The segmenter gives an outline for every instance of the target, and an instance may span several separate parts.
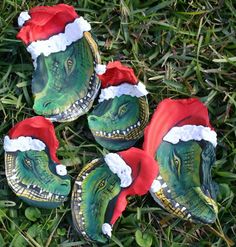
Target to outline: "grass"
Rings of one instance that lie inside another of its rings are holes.
[[[198,97],[208,106],[211,121],[218,134],[217,160],[212,172],[214,179],[221,186],[218,197],[219,213],[216,224],[203,226],[182,221],[173,217],[157,206],[149,195],[130,198],[127,210],[114,226],[113,236],[108,246],[160,246],[164,247],[191,246],[233,246],[236,242],[236,147],[235,143],[236,127],[236,35],[235,31],[236,19],[236,5],[234,0],[198,0],[194,1],[178,0],[155,1],[123,0],[95,1],[87,0],[73,1],[64,1],[74,6],[78,13],[90,21],[100,49],[103,63],[117,59],[134,67],[140,81],[144,82],[150,92],[149,99],[151,113],[160,101],[167,97],[175,98]],[[25,246],[58,246],[62,247],[81,246],[90,246],[83,239],[79,238],[73,230],[69,202],[57,209],[47,210],[30,207],[20,201],[8,188],[4,172],[4,153],[1,146],[0,154],[0,246],[20,247]],[[32,109],[33,100],[30,87],[33,68],[31,60],[22,43],[15,38],[17,31],[17,18],[20,12],[37,5],[39,1],[11,0],[2,0],[0,4],[1,11],[0,25],[0,135],[1,141],[12,125],[28,117],[34,116]],[[105,152],[93,139],[87,125],[86,117],[84,116],[71,123],[56,124],[56,132],[60,141],[59,158],[68,166],[70,175],[74,178],[84,164]],[[40,5],[51,5],[61,2],[54,0],[40,1]]]

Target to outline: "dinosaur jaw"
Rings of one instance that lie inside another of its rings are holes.
[[[8,182],[9,185],[17,196],[21,197],[21,199],[27,201],[25,202],[30,202],[30,204],[47,208],[52,208],[56,207],[68,199],[66,195],[60,194],[47,190],[47,187],[43,188],[38,185],[31,183],[33,184],[26,184],[19,176],[19,172],[17,167],[16,166],[16,157],[15,153],[7,153],[6,151],[5,158],[5,163],[6,175]]]
[[[76,119],[80,116],[84,114],[90,109],[93,102],[96,97],[100,87],[100,85],[99,81],[94,72],[90,79],[87,93],[81,98],[77,99],[74,103],[69,106],[63,111],[57,114],[45,116],[51,121],[64,122],[72,121]]]
[[[139,100],[139,106],[140,108],[139,113],[139,117],[135,119],[131,122],[129,118],[129,126],[127,122],[124,123],[124,126],[119,128],[121,121],[122,123],[122,117],[117,125],[117,121],[114,125],[111,119],[105,119],[101,116],[92,113],[88,118],[89,127],[95,139],[99,144],[108,149],[113,150],[119,150],[126,149],[135,144],[136,141],[143,136],[143,133],[148,121],[149,115],[149,111],[147,102],[145,97],[141,97]],[[128,114],[132,115],[132,111]],[[103,123],[107,126],[105,128]],[[111,124],[107,125],[107,123],[108,122]]]
[[[186,202],[181,204],[177,197],[173,198],[173,192],[164,180],[162,176],[159,175],[151,187],[150,192],[155,201],[169,212],[174,215],[180,218],[193,222],[206,224],[210,224],[214,222],[218,211],[216,202],[211,198],[210,193],[205,193],[201,188],[196,188],[193,190],[195,194],[201,198],[202,202],[206,204],[204,205],[203,203],[202,208],[199,204],[196,206],[196,210],[191,210],[191,207],[187,207],[192,204],[195,204],[194,200],[187,198]],[[198,210],[202,211],[207,210],[212,213],[215,217],[203,217],[197,213]],[[180,197],[184,195],[180,195]]]

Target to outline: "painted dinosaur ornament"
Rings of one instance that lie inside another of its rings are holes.
[[[9,132],[8,136],[5,136],[4,140],[5,160],[5,171],[7,180],[9,185],[15,194],[28,204],[38,207],[49,208],[54,208],[60,205],[66,200],[71,188],[70,178],[67,174],[66,167],[60,163],[56,156],[56,151],[59,145],[58,141],[55,134],[54,128],[51,122],[43,117],[39,116],[26,119],[15,125]]]
[[[84,238],[90,241],[97,241],[101,243],[106,243],[111,235],[113,225],[125,209],[127,204],[126,197],[130,195],[143,195],[148,192],[152,183],[158,172],[158,167],[155,160],[142,150],[135,148],[131,148],[131,149],[117,153],[109,153],[103,158],[93,160],[84,167],[78,176],[75,182],[72,194],[71,207],[72,215],[75,228]]]
[[[192,98],[178,100],[164,99],[158,106],[148,126],[145,130],[143,149],[156,159],[160,169],[160,173],[153,183],[150,192],[156,202],[169,212],[178,217],[195,222],[207,224],[212,223],[216,220],[218,210],[216,200],[216,184],[212,181],[211,172],[211,168],[215,161],[215,148],[217,144],[217,138],[215,132],[210,124],[207,109],[198,99]]]
[[[125,66],[116,61],[108,63],[105,73],[99,75],[102,85],[102,89],[99,98],[99,104],[95,106],[94,110],[88,115],[88,123],[91,131],[96,141],[102,146],[110,150],[121,150],[126,149],[134,145],[137,140],[142,137],[144,129],[148,123],[149,113],[149,109],[146,95],[148,94],[144,85],[140,82],[138,80],[134,74],[133,69]]]
[[[52,121],[57,121],[62,122],[71,121],[86,113],[91,107],[100,87],[100,82],[95,72],[95,69],[99,70],[100,57],[98,51],[97,45],[89,32],[91,28],[90,24],[82,17],[78,16],[73,7],[65,4],[59,4],[54,6],[40,6],[30,9],[29,12],[22,12],[18,19],[18,23],[21,29],[17,35],[17,38],[22,40],[27,47],[27,51],[31,54],[35,68],[32,80],[32,91],[34,98],[34,103],[33,108],[36,113],[44,116]]]

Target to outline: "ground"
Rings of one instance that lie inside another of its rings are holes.
[[[213,178],[220,186],[218,198],[219,212],[216,224],[203,226],[182,221],[173,217],[157,206],[150,195],[130,198],[127,210],[114,226],[113,236],[108,246],[161,246],[165,247],[190,246],[233,246],[236,241],[236,148],[235,144],[236,124],[236,37],[235,29],[236,23],[236,4],[234,0],[200,0],[192,1],[184,0],[150,1],[128,0],[98,0],[94,1],[88,0],[75,1],[71,0],[63,2],[73,5],[79,14],[89,20],[101,52],[102,60],[105,64],[111,60],[119,60],[133,67],[140,81],[144,83],[150,92],[149,99],[151,114],[162,99],[169,97],[174,98],[199,97],[208,106],[211,121],[218,135],[217,160],[212,171]],[[17,18],[20,12],[37,5],[52,5],[63,1],[50,0],[40,1],[2,0],[0,4],[1,11],[0,24],[0,141],[14,124],[24,119],[35,115],[32,109],[33,100],[30,87],[33,68],[31,59],[24,46],[16,37],[18,31]],[[46,247],[51,246],[69,247],[74,246],[90,246],[82,239],[73,231],[69,202],[59,208],[52,210],[46,210],[29,207],[17,198],[8,187],[4,173],[4,153],[1,145],[0,156],[0,246],[42,246]],[[67,165],[73,180],[86,162],[107,152],[96,144],[88,128],[86,115],[71,123],[55,124],[56,132],[60,142],[60,148],[57,153],[63,164]],[[135,146],[141,146],[142,140]]]

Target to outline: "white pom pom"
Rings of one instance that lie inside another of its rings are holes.
[[[102,226],[102,230],[103,234],[108,236],[111,237],[112,233],[112,228],[110,224],[106,223],[105,222]]]
[[[106,71],[106,66],[107,65],[97,64],[95,68],[95,72],[99,75],[101,75],[105,73]]]
[[[61,176],[63,176],[67,175],[67,170],[65,165],[59,164],[60,165],[56,165],[56,173]]]
[[[18,18],[18,26],[21,27],[22,27],[27,20],[31,19],[31,18],[27,11],[23,11],[25,12],[21,12]]]

